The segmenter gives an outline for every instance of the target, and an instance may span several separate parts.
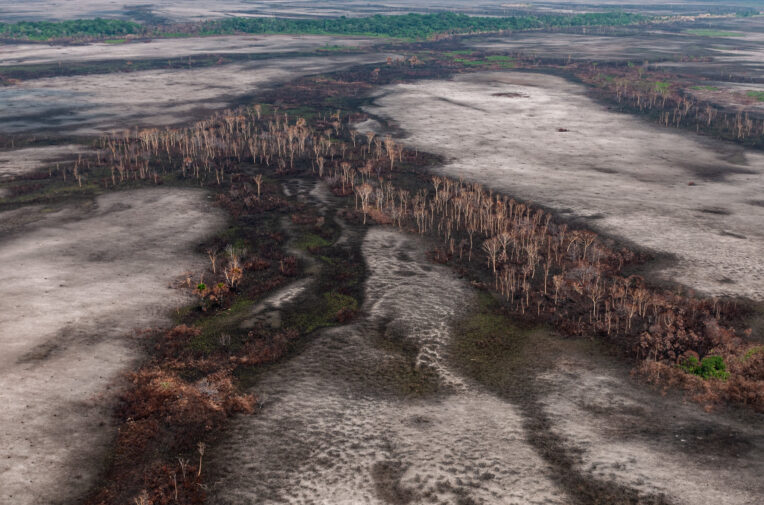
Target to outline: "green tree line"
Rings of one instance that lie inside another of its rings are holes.
[[[84,20],[74,20],[55,22],[42,21],[38,22],[32,22],[0,23],[0,37],[6,38],[42,41],[56,39],[81,38],[104,38],[142,33],[145,28],[140,24],[128,21],[108,19],[88,19]]]
[[[447,33],[465,33],[510,30],[518,30],[551,27],[630,24],[644,20],[643,16],[617,12],[573,15],[569,16],[552,15],[544,16],[480,17],[452,13],[443,13],[423,15],[413,14],[390,16],[378,15],[360,18],[308,19],[261,18],[230,18],[202,23],[201,30],[207,33],[295,33],[318,34],[367,35],[414,39],[424,39],[436,34]]]
[[[602,25],[621,25],[637,23],[646,20],[644,16],[620,12],[608,12],[571,15],[514,16],[508,17],[482,17],[451,13],[394,15],[390,16],[376,15],[368,17],[352,18],[345,17],[325,19],[247,18],[228,18],[178,26],[148,26],[128,21],[96,19],[55,22],[34,22],[0,23],[0,38],[7,38],[40,41],[60,39],[93,38],[106,38],[131,34],[150,36],[204,35],[246,33],[258,34],[262,33],[359,35],[413,39],[425,39],[436,34],[451,33],[469,33],[508,30],[522,30],[538,28]]]

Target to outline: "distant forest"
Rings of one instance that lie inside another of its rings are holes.
[[[0,23],[0,37],[25,40],[40,41],[75,38],[108,38],[142,33],[146,30],[143,25],[133,22],[120,20],[90,19],[88,20],[73,20],[57,22],[49,22],[45,21],[33,22]]]
[[[228,18],[181,25],[164,25],[150,26],[128,21],[99,19],[52,22],[32,22],[0,23],[0,38],[36,41],[119,38],[129,35],[159,37],[245,33],[256,34],[318,34],[371,36],[410,39],[425,39],[438,34],[487,32],[507,30],[522,30],[555,27],[634,24],[648,20],[645,16],[620,12],[608,12],[571,15],[559,15],[495,17],[478,17],[455,13],[413,14],[389,16],[377,15],[371,17],[320,19],[254,18]]]

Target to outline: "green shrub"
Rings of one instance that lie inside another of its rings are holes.
[[[318,235],[310,233],[307,233],[300,238],[295,244],[298,249],[313,251],[323,247],[331,245],[331,242]]]
[[[302,307],[295,307],[292,312],[287,314],[285,318],[287,326],[290,326],[305,334],[310,333],[318,329],[335,325],[340,321],[339,317],[343,311],[354,311],[358,309],[358,303],[356,299],[350,296],[333,291],[324,293],[322,297],[312,300],[307,304],[311,308],[307,310]]]
[[[695,356],[688,356],[680,363],[679,367],[688,373],[700,376],[704,379],[714,378],[724,380],[728,378],[730,374],[726,370],[726,364],[721,356],[706,356],[700,362]]]
[[[670,87],[670,83],[662,81],[656,81],[655,83],[655,87],[656,91],[658,91],[662,93],[668,91]]]
[[[764,346],[755,346],[748,350],[744,355],[744,360],[748,360],[756,354],[762,352],[764,352]]]

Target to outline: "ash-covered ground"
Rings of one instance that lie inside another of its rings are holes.
[[[0,444],[4,449],[0,467],[0,502],[23,504],[67,503],[89,490],[104,467],[113,431],[111,414],[122,377],[142,355],[134,338],[136,332],[169,324],[172,310],[188,302],[188,298],[172,286],[203,267],[204,258],[191,252],[193,248],[225,223],[222,212],[208,203],[206,191],[168,188],[116,192],[99,197],[94,201],[59,208],[25,207],[0,214],[3,226],[0,244],[0,274],[6,291],[0,302],[0,405]]]

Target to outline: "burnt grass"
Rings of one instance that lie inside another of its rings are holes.
[[[301,166],[280,176],[269,172],[263,187],[263,198],[254,210],[245,210],[228,196],[233,186],[260,171],[258,167],[242,163],[230,180],[210,188],[231,217],[230,227],[208,244],[200,244],[199,252],[232,244],[245,248],[257,261],[237,288],[224,293],[213,302],[202,301],[177,312],[175,325],[201,329],[168,346],[165,333],[158,332],[145,340],[147,357],[143,366],[177,369],[184,380],[192,382],[230,362],[237,395],[256,387],[258,377],[272,365],[299,352],[317,329],[349,321],[363,301],[364,264],[359,240],[351,240],[348,248],[333,245],[342,231],[334,216],[340,210],[351,226],[361,228],[351,197],[335,199],[325,222],[314,203],[283,195],[281,187],[293,178],[314,179],[309,167]],[[555,433],[540,403],[541,391],[534,377],[554,361],[555,351],[528,345],[530,339],[547,340],[553,330],[534,320],[532,313],[522,318],[485,293],[478,311],[460,324],[450,357],[466,375],[520,407],[530,442],[551,467],[553,477],[577,504],[668,504],[663,496],[646,496],[629,487],[596,479],[579,470],[580,454]],[[374,86],[424,79],[440,79],[475,67],[441,59],[423,46],[417,66],[404,62],[378,66],[362,66],[325,76],[302,78],[259,96],[259,100],[291,115],[318,118],[341,110],[355,120],[367,117],[359,108],[368,102],[368,93]],[[178,454],[194,462],[199,439],[212,443],[225,433],[225,417],[245,409],[232,410],[212,424],[213,430],[202,426],[168,425],[161,436],[150,438],[138,453],[116,446],[103,475],[103,480],[87,503],[117,503],[132,498],[145,488],[169,497],[169,479]],[[12,192],[0,207],[3,211],[32,203],[58,205],[93,197],[109,187],[108,174],[95,167],[84,187],[74,182],[70,167],[64,166],[57,172],[19,176],[1,185]],[[244,332],[239,325],[241,315],[274,289],[310,274],[315,278],[304,294],[284,310],[282,328],[258,327]],[[429,168],[441,161],[435,156],[420,152],[414,165],[405,165],[393,174],[395,184],[413,193],[430,185]],[[160,184],[196,186],[190,182],[168,175],[151,182],[129,182],[116,186],[117,190]],[[483,270],[469,271],[463,264],[454,266],[459,273],[484,286],[492,283]],[[180,503],[204,503],[203,475]],[[135,420],[128,395],[116,415],[122,427]],[[271,351],[259,359],[247,359],[247,344],[262,342]],[[395,482],[399,468],[378,467],[372,470],[381,482]],[[379,492],[393,501],[405,500],[400,491],[387,486]],[[303,245],[311,260],[296,258],[289,252],[290,245]],[[502,68],[498,63],[477,66],[478,71]],[[623,357],[616,349],[606,347],[597,351]],[[195,63],[205,65],[218,63],[202,58]],[[284,230],[283,219],[291,220],[290,230]],[[278,347],[271,345],[277,335],[281,335]],[[224,343],[220,336],[224,333],[231,339]],[[149,476],[147,472],[159,469],[158,475]]]

